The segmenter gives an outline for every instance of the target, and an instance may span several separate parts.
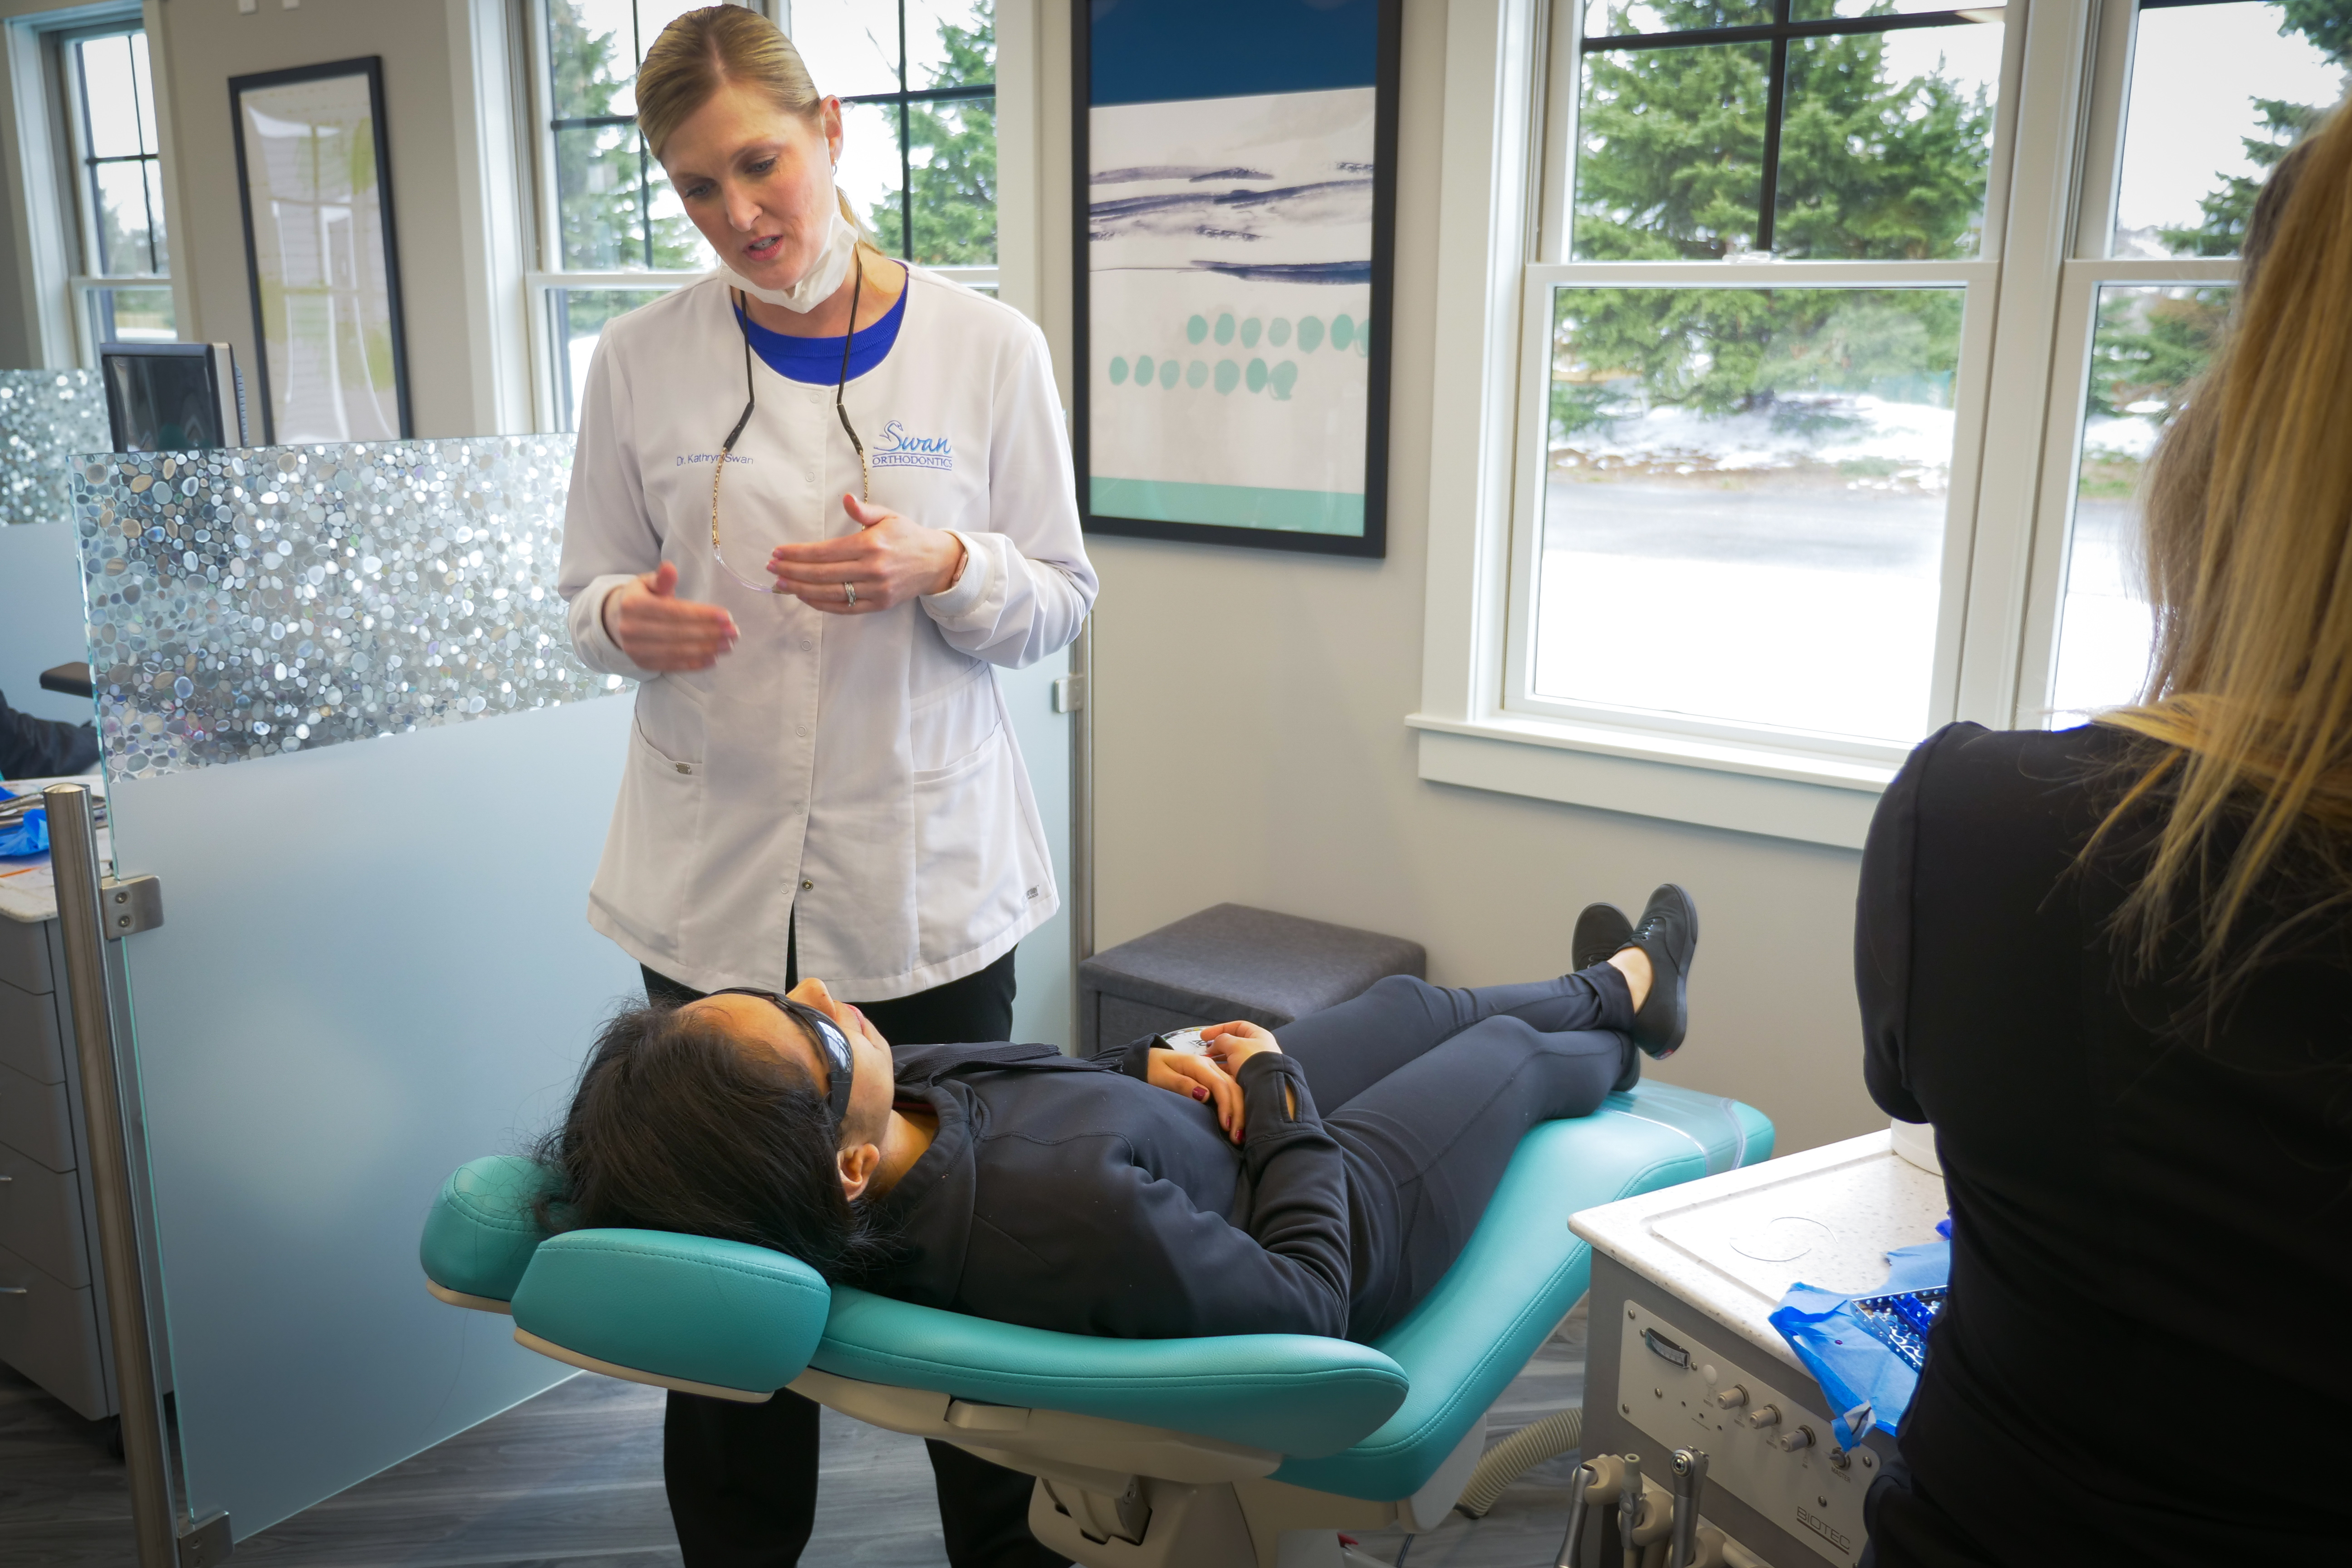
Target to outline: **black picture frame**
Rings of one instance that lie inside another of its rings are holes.
[[[1072,439],[1081,523],[1089,533],[1372,559],[1385,558],[1391,377],[1402,0],[1374,0],[1377,26],[1371,273],[1366,417],[1363,531],[1356,536],[1277,529],[1098,515],[1091,505],[1091,305],[1089,286],[1092,169],[1089,124],[1092,98],[1094,11],[1100,0],[1071,0],[1074,291]]]
[[[268,324],[265,317],[244,121],[244,95],[257,89],[353,77],[366,79],[383,249],[383,262],[387,298],[387,319],[400,439],[413,438],[414,426],[405,345],[404,320],[381,56],[370,56],[235,77],[228,80],[231,122],[255,339],[255,364],[264,445],[277,445],[275,400],[270,380]]]

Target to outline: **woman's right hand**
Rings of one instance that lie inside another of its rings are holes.
[[[1152,1085],[1211,1105],[1220,1127],[1236,1144],[1241,1142],[1244,1125],[1242,1089],[1223,1068],[1204,1057],[1156,1047],[1149,1052],[1148,1081]]]
[[[601,609],[604,629],[629,659],[640,668],[659,672],[689,671],[709,668],[736,644],[739,633],[730,615],[721,607],[677,597],[677,566],[665,561],[652,573],[643,574],[608,594]]]

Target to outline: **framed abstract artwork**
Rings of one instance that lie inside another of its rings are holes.
[[[1084,523],[1095,532],[1371,557],[1383,555],[1401,0],[1073,0],[1077,373],[1073,435]]]
[[[263,440],[268,444],[383,440],[408,437],[411,420],[380,58],[371,57],[235,78],[229,85],[256,337]]]

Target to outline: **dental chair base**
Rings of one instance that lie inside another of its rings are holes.
[[[1350,1561],[1336,1532],[1397,1526],[1418,1535],[1440,1523],[1469,1481],[1484,1449],[1485,1413],[1585,1291],[1593,1255],[1566,1224],[1573,1212],[1769,1158],[1772,1128],[1752,1107],[1660,1084],[1643,1084],[1585,1118],[1544,1123],[1525,1137],[1470,1243],[1430,1294],[1375,1344],[1285,1333],[1182,1340],[1116,1340],[1053,1332],[913,1305],[826,1283],[799,1260],[756,1247],[668,1233],[592,1228],[546,1236],[530,1215],[545,1171],[520,1159],[478,1159],[453,1174],[428,1216],[421,1251],[429,1289],[447,1304],[510,1312],[522,1344],[578,1367],[690,1393],[757,1402],[783,1386],[876,1426],[948,1442],[1036,1479],[1030,1520],[1039,1540],[1087,1568],[1341,1568]]]

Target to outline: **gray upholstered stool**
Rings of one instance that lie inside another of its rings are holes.
[[[1424,974],[1426,953],[1420,942],[1226,902],[1212,907],[1087,959],[1078,967],[1078,1024],[1082,1054],[1167,1030],[1240,1019],[1274,1028],[1355,996],[1389,973]]]

